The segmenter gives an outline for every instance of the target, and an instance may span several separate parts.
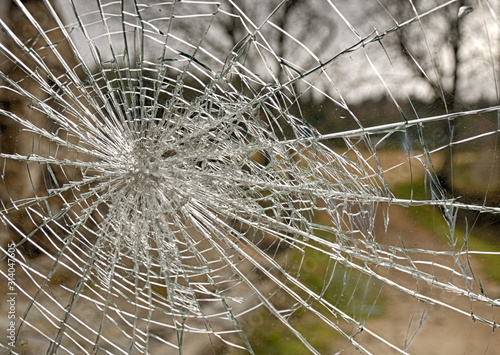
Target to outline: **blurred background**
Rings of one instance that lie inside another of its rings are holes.
[[[500,299],[498,212],[490,212],[500,206],[499,108],[500,56],[500,1],[473,1],[395,0],[359,1],[337,0],[241,1],[183,1],[178,2],[61,0],[52,2],[66,29],[62,33],[44,1],[0,1],[4,33],[0,70],[44,102],[54,99],[45,89],[32,89],[38,83],[18,68],[23,62],[35,72],[38,64],[27,58],[6,32],[9,27],[28,47],[36,51],[54,74],[73,91],[79,90],[70,75],[75,74],[84,84],[94,82],[105,95],[121,90],[117,66],[140,77],[155,77],[155,66],[169,62],[168,76],[173,84],[183,72],[187,99],[196,97],[212,79],[211,73],[222,74],[230,61],[239,61],[238,70],[248,76],[250,85],[236,75],[227,80],[250,96],[267,87],[282,87],[290,99],[285,105],[288,113],[320,132],[320,141],[331,150],[370,168],[385,181],[390,196],[396,200],[422,201],[421,207],[385,204],[377,211],[370,211],[376,242],[386,246],[401,246],[416,254],[423,249],[422,268],[432,276],[454,282],[448,271],[464,267],[474,278],[463,287],[493,299]],[[301,261],[301,274],[311,289],[324,290],[327,275],[331,275],[328,300],[381,334],[386,340],[415,354],[494,353],[500,344],[497,332],[474,321],[474,313],[494,320],[499,310],[487,301],[483,305],[405,276],[394,276],[397,281],[443,302],[423,302],[389,285],[348,270],[332,272],[329,258],[311,253]],[[51,145],[4,113],[10,112],[50,131],[57,127],[42,112],[29,109],[31,99],[11,90],[4,76],[0,96],[1,153],[29,155],[35,145]],[[241,320],[255,354],[304,354],[309,352],[295,336],[265,310],[257,310]],[[47,194],[51,181],[72,178],[38,168],[26,169],[25,164],[4,158],[1,195],[4,212],[22,198]],[[297,316],[298,329],[322,353],[357,352],[353,344],[306,314]],[[27,236],[39,222],[21,212],[5,216],[2,243],[7,244],[19,228]],[[47,44],[16,4],[23,3],[58,47],[67,67],[47,49]],[[359,331],[354,338],[375,353],[398,353]],[[25,245],[23,251],[33,265],[46,263],[42,270],[50,270],[51,263],[43,260],[44,248]],[[23,354],[36,353],[38,335],[27,333],[16,350]],[[207,354],[206,342],[189,341],[188,354]],[[466,207],[446,210],[431,203],[437,199],[461,203]],[[212,342],[214,353],[241,353],[236,349]],[[314,223],[331,225],[332,215],[317,213]],[[284,129],[281,139],[295,138],[291,130]],[[162,39],[166,32],[172,36],[167,47]],[[266,252],[275,255],[281,252],[266,245]],[[293,264],[301,258],[291,255],[287,263]],[[61,274],[60,283],[73,284]],[[479,251],[465,256],[454,252]],[[194,67],[184,74],[186,62]],[[249,37],[256,45],[245,45]],[[150,353],[162,351],[160,345]],[[45,78],[51,88],[56,84]]]

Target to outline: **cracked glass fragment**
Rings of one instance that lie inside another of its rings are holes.
[[[0,271],[2,282],[0,309],[1,350],[13,354],[127,354],[360,353],[364,354],[459,353],[468,348],[479,354],[494,354],[500,345],[497,323],[500,303],[500,242],[498,234],[500,208],[499,107],[500,5],[493,1],[375,0],[365,1],[325,0],[219,1],[75,0],[5,0],[0,6]]]

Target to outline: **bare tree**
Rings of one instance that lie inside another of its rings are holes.
[[[14,32],[5,31],[2,40],[5,49],[0,52],[0,84],[0,108],[3,112],[0,116],[0,152],[6,154],[19,154],[28,156],[32,154],[55,154],[50,152],[54,148],[48,140],[19,123],[14,117],[28,120],[33,126],[46,131],[58,131],[60,135],[65,135],[64,130],[59,127],[37,106],[37,102],[52,101],[47,86],[56,91],[56,81],[67,84],[70,80],[66,75],[66,70],[56,56],[53,47],[63,56],[66,63],[75,68],[77,63],[72,50],[60,31],[53,31],[57,24],[42,1],[32,0],[23,1],[20,7],[12,0],[4,4],[3,20]],[[2,204],[8,208],[16,208],[13,202],[39,195],[45,195],[47,187],[57,183],[53,177],[61,177],[58,168],[1,158],[0,163],[3,167],[2,176],[3,182],[0,186],[0,197]],[[29,230],[31,221],[36,217],[26,215],[25,210],[19,210],[14,219],[17,228]],[[34,243],[26,243],[22,245],[32,257],[38,255],[39,251]],[[35,22],[47,33],[47,37],[42,37],[35,25]],[[39,75],[46,83],[47,87],[42,87],[34,76]],[[48,67],[41,67],[35,58],[43,58]],[[30,22],[24,11],[34,14],[34,21]],[[20,92],[29,92],[34,96],[21,95]],[[47,169],[53,169],[50,175]],[[49,104],[56,106],[55,102]]]
[[[430,18],[418,18],[422,13],[439,5],[437,1],[415,0],[406,2],[389,0],[379,2],[396,23],[403,23],[406,19],[417,18],[419,19],[397,31],[396,41],[391,44],[394,48],[399,47],[401,55],[400,57],[413,72],[416,80],[423,80],[429,84],[429,89],[433,91],[434,96],[441,107],[441,111],[446,113],[459,111],[463,109],[463,105],[459,99],[461,95],[459,89],[463,80],[467,78],[465,71],[470,65],[469,61],[474,60],[474,54],[463,50],[464,38],[464,19],[473,10],[465,0],[461,0],[449,5],[438,11]],[[451,143],[457,133],[455,122],[451,118],[436,128],[441,134],[436,134],[437,143],[441,144],[449,142],[445,162],[439,174],[440,183],[446,190],[453,191],[453,171],[452,167],[453,151]]]

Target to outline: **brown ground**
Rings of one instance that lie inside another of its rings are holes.
[[[496,354],[500,348],[500,335],[498,330],[493,332],[491,326],[485,325],[479,321],[474,322],[471,316],[458,313],[443,306],[420,302],[413,297],[386,286],[382,292],[383,314],[369,319],[364,326],[398,347],[406,348],[407,352],[413,354]],[[395,206],[390,209],[390,228],[386,234],[383,230],[383,224],[379,223],[376,235],[385,236],[378,241],[386,245],[401,246],[401,241],[409,248],[419,248],[431,250],[450,250],[445,240],[438,238],[428,229],[420,225],[408,215],[408,209]],[[465,296],[455,296],[448,294],[439,294],[439,288],[431,287],[424,281],[418,281],[418,291],[465,311],[492,320],[500,316],[498,309],[476,301],[471,301]],[[482,271],[482,263],[473,256],[470,258],[476,279],[481,281],[486,294],[493,299],[500,298],[500,285],[486,277]],[[365,331],[354,338],[374,354],[394,354],[398,353],[376,339]],[[24,337],[17,349],[23,354],[37,354],[39,344],[43,344],[45,352],[46,343],[42,336]],[[185,341],[185,354],[206,354],[211,345],[205,336],[201,342],[196,337]],[[408,178],[409,170],[407,164],[388,172],[385,178],[394,185]],[[431,266],[419,267],[436,276],[438,281],[445,282],[449,280],[450,272]],[[399,161],[404,161],[404,155],[397,153],[380,154],[382,165],[390,164],[394,165]],[[426,259],[453,267],[453,258],[440,257],[426,257]],[[338,348],[336,339],[333,344],[332,353],[342,350],[348,354],[357,352],[352,347]],[[413,289],[417,282],[412,278],[403,278],[397,281]],[[412,168],[413,176],[417,178],[423,176],[423,169],[416,164]],[[89,308],[87,318],[99,320],[94,307]],[[3,301],[0,305],[0,315],[7,313],[7,304]],[[0,316],[0,329],[6,329],[6,317]],[[153,355],[163,346],[158,345],[150,350]],[[165,337],[175,343],[175,338],[165,332]],[[474,292],[479,293],[477,282],[473,287]],[[40,324],[46,323],[45,318],[39,317]],[[20,310],[26,308],[21,304],[17,304]],[[434,162],[439,162],[438,156]]]
[[[383,316],[368,321],[366,326],[377,332],[396,345],[402,346],[406,344],[408,354],[498,354],[500,347],[500,332],[478,321],[474,322],[470,315],[464,315],[440,305],[432,305],[417,301],[409,296],[391,288],[387,287],[384,292],[385,306]],[[391,211],[391,220],[394,238],[400,235],[407,235],[410,230],[412,238],[418,238],[418,244],[432,246],[439,250],[447,247],[443,242],[437,241],[436,237],[410,219],[403,208],[398,208]],[[470,301],[465,297],[442,294],[438,299],[462,309],[484,317],[490,319],[500,316],[499,310],[486,304]],[[471,263],[474,269],[476,278],[480,279],[486,293],[491,299],[500,298],[500,284],[487,279],[481,272],[481,263],[472,257]],[[398,353],[380,345],[378,341],[365,337],[368,344],[374,344],[366,347],[376,354]],[[449,277],[449,272],[434,269],[434,273],[441,282]],[[420,289],[425,294],[436,294],[424,283]],[[477,283],[473,291],[478,292]]]

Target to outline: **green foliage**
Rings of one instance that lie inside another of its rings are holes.
[[[284,262],[287,272],[298,279],[303,285],[329,303],[333,304],[340,311],[358,320],[380,315],[383,307],[383,299],[381,295],[381,284],[377,281],[354,269],[346,267],[329,256],[317,250],[310,248],[304,251],[298,250],[289,250]],[[256,354],[309,354],[307,348],[292,333],[285,325],[266,311],[262,310],[252,315],[245,328],[247,334],[250,334],[249,339]],[[335,342],[340,340],[341,336],[316,316],[301,306],[289,318],[289,323],[314,347],[321,353],[327,353],[335,347]],[[310,303],[314,309],[323,310],[319,301],[310,299]],[[325,232],[317,232],[323,239],[331,239],[333,234]],[[337,319],[329,312],[320,312],[337,324]],[[352,329],[343,329],[349,333]]]

